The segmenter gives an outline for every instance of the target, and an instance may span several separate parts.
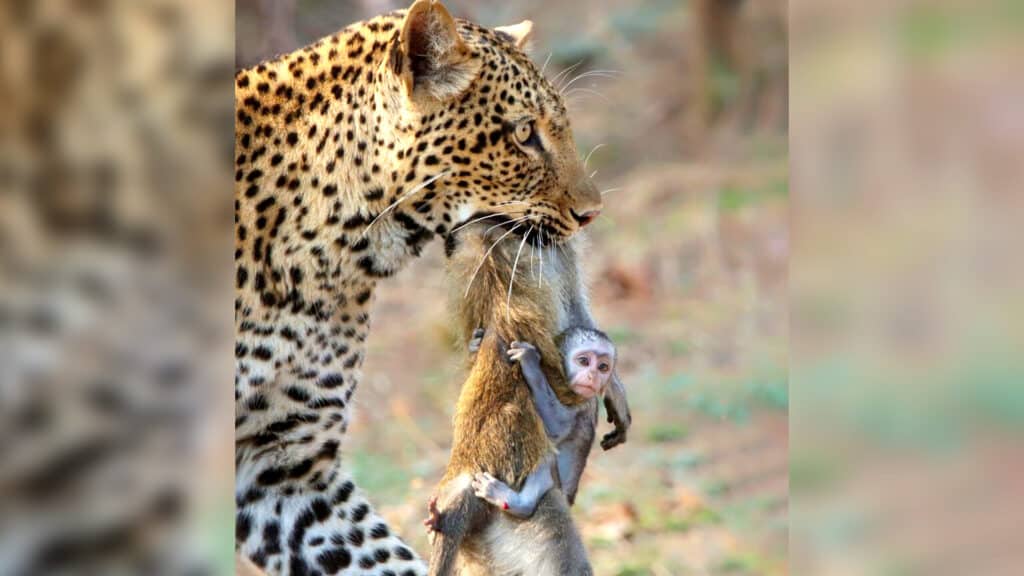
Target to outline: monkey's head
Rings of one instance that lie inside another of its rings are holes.
[[[570,382],[570,388],[577,394],[588,399],[604,394],[610,381],[616,362],[616,349],[606,334],[598,330],[583,328],[571,328],[565,331],[561,344],[566,374]]]

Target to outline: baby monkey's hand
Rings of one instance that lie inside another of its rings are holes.
[[[613,383],[610,393],[605,395],[604,402],[608,422],[614,425],[615,429],[603,436],[600,443],[603,450],[609,450],[627,441],[627,431],[631,424],[631,417],[628,406],[625,402],[625,396],[620,391],[621,387],[617,384]],[[620,405],[622,410],[620,414]]]
[[[615,424],[615,429],[603,436],[601,442],[600,442],[602,449],[606,451],[626,442],[627,429],[627,425],[621,422],[616,418],[609,416],[609,421]]]
[[[507,353],[510,360],[519,363],[524,366],[539,365],[540,361],[540,356],[536,348],[530,343],[518,341],[513,341],[510,345]]]
[[[509,508],[508,502],[514,498],[514,491],[506,484],[488,473],[484,472],[475,474],[471,483],[473,489],[476,496],[486,501],[499,508],[506,510]]]

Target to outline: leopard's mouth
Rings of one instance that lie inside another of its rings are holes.
[[[571,236],[564,233],[562,227],[556,225],[546,217],[542,217],[541,221],[536,223],[531,223],[531,227],[526,234],[528,242],[536,241],[536,244],[542,247],[556,246],[569,240]]]
[[[547,247],[559,244],[567,239],[564,235],[556,231],[558,229],[545,222],[547,218],[542,215],[536,215],[530,218],[502,213],[485,211],[478,211],[454,227],[451,234],[456,235],[462,230],[474,225],[483,227],[485,232],[516,239],[521,242],[525,242],[536,247]]]

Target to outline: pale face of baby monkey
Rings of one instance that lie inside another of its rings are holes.
[[[616,358],[616,351],[614,346],[605,334],[596,330],[579,328],[568,331],[562,344],[566,375],[570,381],[570,388],[577,394],[588,399],[604,395],[615,368]]]

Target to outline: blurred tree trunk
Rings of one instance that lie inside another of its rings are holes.
[[[742,133],[756,129],[786,131],[788,103],[787,82],[787,3],[783,0],[760,0],[753,2],[742,0],[694,0],[691,18],[689,64],[692,77],[692,103],[686,119],[685,134],[702,149],[707,142],[715,124],[727,123]]]
[[[693,103],[691,116],[687,123],[694,132],[694,139],[699,143],[705,142],[712,124],[722,110],[716,108],[716,87],[711,80],[716,63],[725,66],[739,78],[740,94],[744,92],[749,79],[750,59],[749,50],[745,50],[740,14],[745,2],[741,0],[696,0],[693,4],[694,12],[691,19],[691,68],[693,76]]]

